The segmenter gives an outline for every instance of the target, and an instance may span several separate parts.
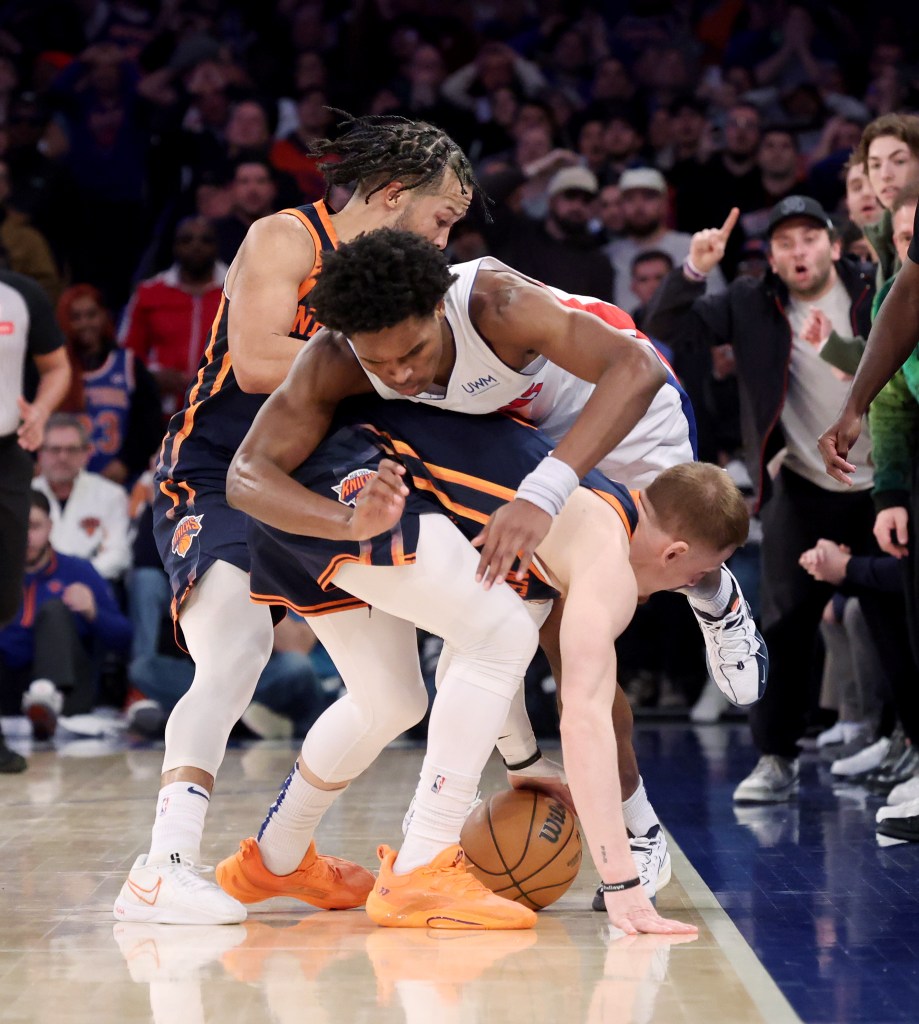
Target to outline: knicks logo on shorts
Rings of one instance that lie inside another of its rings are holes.
[[[377,475],[376,471],[363,468],[352,472],[339,481],[339,485],[332,485],[332,489],[338,496],[338,500],[343,504],[354,507],[360,494],[370,481]]]
[[[172,552],[182,558],[186,557],[193,540],[202,529],[201,523],[203,515],[190,515],[183,517],[177,525],[172,538],[171,547]]]

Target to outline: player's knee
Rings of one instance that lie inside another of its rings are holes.
[[[512,697],[536,651],[538,643],[538,628],[528,614],[522,602],[518,602],[519,607],[508,614],[493,620],[467,643],[455,648],[450,670],[461,672],[468,678],[473,678],[484,688]]]

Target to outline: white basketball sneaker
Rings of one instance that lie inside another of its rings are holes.
[[[766,645],[755,623],[735,577],[726,567],[722,565],[721,572],[731,578],[732,590],[726,611],[719,617],[714,617],[690,605],[703,633],[706,649],[706,658],[710,675],[726,698],[736,706],[745,707],[755,703],[762,697],[767,683],[769,660]]]
[[[654,900],[656,894],[671,881],[671,861],[664,832],[659,824],[652,827],[646,835],[634,837],[630,835],[629,840],[633,860],[643,888],[649,899]],[[602,912],[606,910],[604,894],[598,887],[592,902],[592,910]]]
[[[227,894],[214,882],[202,877],[202,872],[210,870],[173,854],[171,862],[148,865],[146,854],[138,857],[114,904],[113,913],[116,920],[129,922],[190,925],[236,924],[246,920],[247,910],[241,903]]]

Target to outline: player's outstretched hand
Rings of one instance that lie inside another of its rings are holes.
[[[508,782],[512,788],[520,790],[534,790],[543,793],[565,805],[575,815],[576,811],[563,766],[543,756],[532,765],[519,771],[507,770]]]
[[[695,935],[699,932],[695,925],[661,917],[654,908],[641,886],[619,892],[605,894],[605,901],[610,923],[627,935],[638,934]]]
[[[853,413],[845,412],[818,438],[818,448],[824,461],[826,472],[834,479],[846,485],[852,485],[851,475],[855,472],[855,465],[847,461],[849,452],[861,433],[861,416]]]
[[[524,579],[536,549],[548,533],[552,523],[552,517],[545,511],[524,499],[517,499],[499,508],[490,518],[480,534],[472,540],[473,545],[482,549],[475,580],[484,584],[485,589],[504,582],[518,554],[520,561],[516,576],[519,581]]]
[[[352,539],[360,541],[372,538],[393,528],[401,518],[409,491],[403,480],[405,468],[390,459],[383,459],[379,464],[377,473],[363,488],[357,499],[350,525]]]

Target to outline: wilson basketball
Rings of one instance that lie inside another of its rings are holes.
[[[484,801],[469,815],[461,834],[461,842],[470,871],[493,892],[536,910],[549,906],[565,893],[576,877],[582,860],[582,845],[576,818],[562,803],[541,792],[511,789],[496,794]]]

